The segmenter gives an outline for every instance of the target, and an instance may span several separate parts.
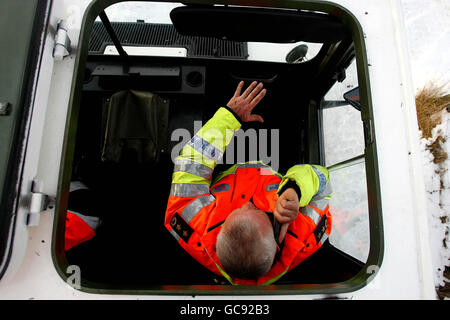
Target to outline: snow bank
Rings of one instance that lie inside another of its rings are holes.
[[[431,81],[440,84],[450,83],[450,59],[448,59],[448,53],[450,49],[450,26],[448,22],[450,18],[450,2],[446,0],[401,0],[403,9],[410,62],[414,88],[418,92]],[[444,278],[443,274],[445,267],[450,265],[449,235],[450,225],[450,175],[448,170],[450,166],[450,159],[438,164],[433,162],[434,158],[429,149],[430,145],[442,136],[446,141],[443,146],[444,151],[450,156],[450,123],[447,111],[442,110],[442,122],[432,132],[432,137],[428,139],[421,139],[423,162],[423,167],[425,178],[425,186],[427,194],[427,206],[430,214],[428,216],[430,232],[430,239],[435,275],[435,287],[444,286]]]
[[[442,146],[449,156],[450,154],[450,121],[448,121],[448,113],[445,108],[441,113],[442,122],[432,130],[432,137],[428,139],[421,139],[424,172],[427,203],[427,207],[429,212],[428,217],[430,232],[430,240],[432,251],[433,266],[435,271],[435,287],[444,286],[444,279],[443,272],[446,266],[450,266],[450,239],[449,235],[450,225],[450,176],[448,168],[450,168],[450,160],[448,159],[441,163],[434,163],[434,158],[429,149],[431,144],[435,142],[440,136],[444,138],[446,142]],[[447,283],[450,280],[446,279]]]

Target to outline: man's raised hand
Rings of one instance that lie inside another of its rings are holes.
[[[253,114],[251,113],[255,106],[259,103],[266,93],[266,89],[263,89],[263,84],[253,81],[245,91],[241,94],[244,84],[242,80],[238,85],[234,95],[226,105],[239,117],[241,121],[245,122],[249,122],[254,121],[264,122],[263,118],[259,115]]]

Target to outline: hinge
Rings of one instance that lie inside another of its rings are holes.
[[[36,179],[32,181],[31,190],[31,194],[29,206],[29,211],[27,217],[26,226],[36,226],[39,224],[40,218],[41,213],[45,211],[48,207],[53,207],[54,203],[54,198],[47,195],[42,192],[43,186],[42,182]]]
[[[69,55],[71,50],[71,41],[68,35],[68,30],[67,23],[63,20],[59,19],[57,26],[57,29],[55,39],[55,46],[53,52],[53,56],[56,61],[62,61],[65,57]]]

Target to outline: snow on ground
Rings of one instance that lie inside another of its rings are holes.
[[[406,34],[409,50],[409,56],[414,86],[416,91],[421,89],[428,81],[435,81],[447,84],[450,80],[450,60],[448,56],[450,49],[450,1],[446,0],[401,0],[405,19]]]
[[[414,86],[416,93],[429,82],[435,82],[439,84],[450,84],[450,60],[448,56],[450,49],[450,0],[402,0],[409,56]],[[427,205],[429,212],[430,241],[432,251],[433,265],[435,272],[435,283],[436,287],[445,285],[443,273],[445,266],[450,266],[450,240],[449,236],[450,222],[450,175],[449,171],[450,165],[450,159],[441,164],[434,164],[433,156],[427,148],[440,135],[448,141],[443,146],[450,158],[450,123],[447,111],[443,109],[442,116],[442,124],[435,129],[433,137],[427,140],[421,139],[425,181],[425,186],[427,193]],[[450,86],[447,86],[447,92],[450,93]]]
[[[440,136],[444,137],[447,141],[450,141],[450,121],[448,121],[448,114],[445,108],[442,112],[442,123],[433,130],[433,136],[428,139],[421,139],[422,152],[423,158],[423,166],[425,178],[425,186],[427,194],[427,207],[429,211],[428,221],[430,230],[430,243],[432,250],[433,265],[435,272],[435,286],[444,286],[444,279],[443,272],[446,266],[450,266],[450,238],[448,233],[449,229],[450,197],[450,177],[448,169],[450,166],[450,158],[443,163],[437,164],[433,162],[434,157],[426,147],[432,143]],[[450,156],[450,143],[444,144],[444,149]],[[442,219],[447,219],[444,224]]]

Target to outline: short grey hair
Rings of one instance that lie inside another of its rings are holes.
[[[216,245],[216,253],[219,260],[226,273],[231,276],[237,278],[254,280],[266,274],[271,269],[276,251],[276,244],[274,238],[269,235],[264,236],[262,235],[257,224],[249,217],[243,215],[228,224],[226,230],[222,228],[218,235]]]

